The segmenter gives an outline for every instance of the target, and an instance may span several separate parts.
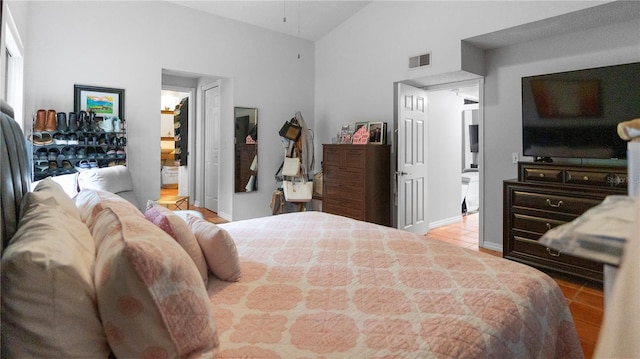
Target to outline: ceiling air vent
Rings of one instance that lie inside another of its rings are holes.
[[[431,53],[424,53],[426,54],[419,55],[412,57],[409,58],[409,68],[412,69],[421,67],[430,66],[431,62]]]

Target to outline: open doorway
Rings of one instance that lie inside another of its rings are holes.
[[[463,240],[462,244],[470,248],[475,248],[481,245],[479,233],[480,217],[480,202],[481,174],[483,169],[481,165],[481,114],[480,81],[467,81],[458,83],[425,87],[428,104],[428,121],[429,133],[427,146],[429,165],[429,213],[434,213],[429,217],[430,231],[436,229],[452,236],[450,239]],[[477,135],[478,141],[473,141]]]
[[[180,182],[181,177],[179,164],[181,149],[180,150],[181,135],[179,126],[175,126],[181,122],[188,121],[188,117],[183,119],[188,113],[188,100],[191,93],[171,90],[161,90],[161,146],[160,150],[161,166],[161,196],[168,196],[187,195],[185,189],[180,190]]]

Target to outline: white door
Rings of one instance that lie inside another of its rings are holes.
[[[426,161],[427,135],[427,112],[426,91],[403,84],[398,83],[396,103],[398,132],[397,143],[397,188],[398,197],[397,210],[397,228],[423,235],[427,233],[429,226],[427,219],[427,165]]]
[[[204,144],[205,149],[204,158],[205,165],[204,174],[204,207],[214,212],[218,212],[218,189],[219,179],[220,121],[221,114],[220,103],[220,88],[218,84],[203,88],[204,96],[204,131],[205,129]]]

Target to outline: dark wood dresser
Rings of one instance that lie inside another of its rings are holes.
[[[518,167],[518,179],[504,181],[503,188],[504,197],[503,210],[503,257],[530,265],[545,270],[551,270],[579,278],[602,283],[603,279],[603,267],[601,263],[571,256],[549,248],[538,243],[538,239],[549,229],[571,221],[592,207],[598,204],[608,195],[617,194],[627,194],[627,167],[570,165],[528,162],[519,162]]]
[[[254,144],[248,144],[243,143],[235,145],[235,164],[236,162],[235,171],[235,192],[246,192],[246,186],[251,176],[256,174],[256,172],[251,170],[250,168],[254,158],[257,153],[257,146]]]
[[[335,214],[387,226],[391,226],[391,200],[390,145],[362,145],[340,144],[333,145],[325,144],[323,148],[323,212]]]

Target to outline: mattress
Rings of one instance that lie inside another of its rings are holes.
[[[572,318],[562,293],[553,279],[533,268],[497,257],[432,240],[404,231],[319,212],[300,212],[222,224],[236,242],[243,272],[240,282],[228,283],[209,276],[208,291],[213,307],[221,345],[218,358],[248,357],[253,358],[430,358],[533,357],[554,358],[579,358],[583,356]]]

